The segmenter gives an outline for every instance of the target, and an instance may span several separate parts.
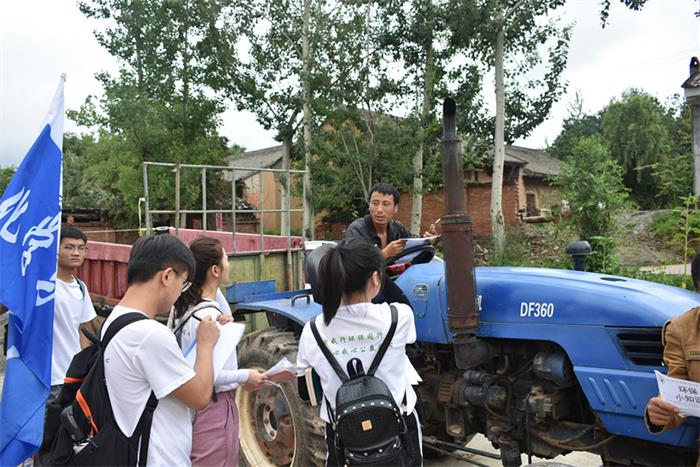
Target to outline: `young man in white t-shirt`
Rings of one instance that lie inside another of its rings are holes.
[[[92,320],[96,315],[89,293],[85,284],[74,275],[77,269],[81,267],[88,251],[87,238],[83,232],[73,226],[66,226],[61,229],[55,295],[55,302],[53,328],[51,390],[48,403],[56,398],[64,381],[64,377],[74,355],[90,344],[89,340],[78,329]]]
[[[159,401],[153,416],[149,439],[147,465],[152,466],[176,466],[189,465],[192,437],[192,421],[190,409],[200,410],[207,406],[213,392],[213,375],[212,352],[220,332],[211,317],[204,318],[197,329],[196,359],[194,369],[186,362],[173,333],[164,326],[153,319],[158,315],[168,314],[174,302],[189,285],[189,279],[194,271],[194,260],[190,251],[179,239],[170,235],[161,235],[154,237],[143,237],[133,244],[127,270],[128,289],[103,326],[102,334],[116,318],[127,313],[142,313],[151,319],[137,321],[126,326],[116,334],[107,347],[104,355],[106,384],[116,423],[126,436],[132,436],[152,390]]]

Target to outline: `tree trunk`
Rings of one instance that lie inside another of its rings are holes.
[[[286,172],[281,175],[283,182],[281,185],[281,208],[283,212],[281,214],[280,226],[281,236],[290,236],[290,224],[289,220],[290,200],[288,195],[289,173],[292,148],[292,136],[285,136],[283,143],[283,148],[282,169]]]
[[[505,115],[504,57],[504,25],[502,11],[499,18],[500,26],[496,36],[495,55],[495,83],[496,113],[494,147],[494,154],[490,211],[491,225],[495,251],[497,255],[502,253],[505,239],[504,218],[502,211],[502,194],[505,151],[504,133]]]
[[[433,61],[433,39],[432,34],[426,41],[426,60],[424,78],[423,103],[420,121],[419,138],[418,147],[413,159],[413,193],[410,232],[418,237],[421,233],[421,224],[423,193],[423,158],[426,134],[426,129],[430,115],[433,89],[434,74]]]
[[[303,82],[303,114],[304,166],[305,170],[303,188],[303,238],[306,240],[313,240],[315,235],[314,228],[314,213],[312,197],[312,180],[310,171],[311,153],[311,114],[310,103],[311,99],[310,80],[310,74],[309,29],[311,0],[304,0],[304,20],[302,42],[302,48],[303,70],[302,78]]]

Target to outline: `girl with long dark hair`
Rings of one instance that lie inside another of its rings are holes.
[[[215,378],[212,399],[206,408],[197,412],[194,420],[191,458],[193,465],[236,466],[239,449],[239,421],[237,408],[235,402],[235,390],[241,385],[248,390],[258,389],[263,383],[265,378],[259,371],[252,369],[238,369],[235,350],[222,370]],[[196,264],[193,280],[190,287],[183,292],[175,304],[175,317],[174,328],[183,351],[188,348],[195,336],[200,321],[206,316],[211,316],[215,321],[221,314],[226,316],[218,319],[221,324],[231,321],[230,310],[222,311],[216,301],[216,294],[219,286],[228,279],[229,271],[228,258],[219,241],[208,237],[198,237],[190,245]]]
[[[351,359],[358,358],[365,369],[369,368],[392,324],[391,305],[396,309],[398,317],[394,335],[374,375],[383,381],[390,391],[396,404],[401,410],[407,429],[403,439],[400,459],[396,465],[422,465],[420,425],[415,409],[417,397],[412,385],[415,372],[405,352],[405,346],[416,341],[416,331],[412,309],[407,305],[400,303],[373,304],[372,299],[380,292],[383,279],[384,261],[378,248],[362,239],[352,238],[341,242],[325,254],[319,265],[320,295],[323,313],[313,318],[320,338],[341,367],[345,368]],[[312,367],[319,376],[324,395],[320,415],[326,422],[326,441],[328,449],[327,466],[343,465],[343,460],[336,451],[335,433],[330,419],[334,417],[336,395],[341,384],[341,380],[322,352],[311,329],[309,322],[302,331],[299,345],[297,367]]]

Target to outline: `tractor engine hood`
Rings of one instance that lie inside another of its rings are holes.
[[[636,327],[661,327],[668,320],[700,304],[700,294],[679,288],[635,279],[576,271],[534,268],[498,267],[480,267],[475,269],[481,328],[498,323],[518,325],[537,324]],[[448,342],[451,337],[447,325],[446,300],[444,278],[444,267],[441,261],[437,260],[427,264],[414,265],[401,275],[397,282],[412,303],[415,314],[419,341]],[[475,333],[485,338],[489,336],[481,329]],[[442,324],[441,329],[436,326],[438,321]]]

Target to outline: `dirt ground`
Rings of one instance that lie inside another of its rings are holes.
[[[654,266],[682,263],[682,258],[679,254],[678,249],[651,234],[649,230],[654,218],[665,211],[661,210],[653,211],[633,211],[623,213],[619,219],[621,230],[619,241],[618,253],[621,263],[628,266]]]
[[[601,461],[599,456],[583,452],[575,452],[549,460],[533,457],[531,465],[554,467],[560,467],[571,466],[582,467],[601,466]],[[437,459],[426,459],[424,463],[425,467],[460,467],[474,464],[472,464],[448,456]],[[498,450],[494,449],[489,441],[482,435],[477,435],[467,446],[471,448],[493,453],[498,455]],[[502,465],[500,460],[468,453],[461,453],[466,459],[475,463],[491,467],[499,467]],[[528,460],[526,455],[522,455],[522,466],[528,465]]]

